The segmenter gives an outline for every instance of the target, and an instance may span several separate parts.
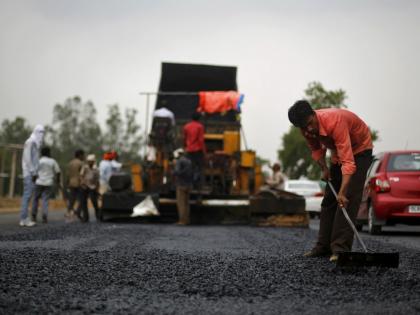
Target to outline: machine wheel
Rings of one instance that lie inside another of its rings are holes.
[[[377,224],[376,225],[375,211],[372,204],[370,204],[368,211],[368,230],[371,235],[377,235],[381,234],[381,232],[382,226]]]

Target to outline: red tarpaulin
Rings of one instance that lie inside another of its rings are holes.
[[[213,113],[219,113],[226,112],[231,110],[240,111],[239,106],[242,100],[241,94],[235,91],[218,91],[206,92],[202,91],[204,92],[199,92],[199,104],[198,111],[212,114]]]

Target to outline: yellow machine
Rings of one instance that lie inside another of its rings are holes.
[[[257,163],[255,151],[249,150],[240,151],[240,131],[223,131],[223,133],[206,133],[204,138],[208,149],[204,171],[205,182],[204,191],[208,194],[219,194],[248,195],[257,191],[263,183],[263,178],[261,170],[261,166]],[[143,192],[149,190],[155,190],[164,191],[166,186],[173,180],[172,171],[173,169],[171,152],[165,152],[161,147],[157,148],[156,160],[154,164],[143,170],[142,166],[138,164],[132,165],[131,169],[134,192]],[[145,185],[144,180],[147,176],[148,185]]]
[[[199,91],[237,91],[236,76],[236,67],[167,63],[163,63],[159,92],[153,93],[141,93],[147,97],[147,109],[151,95],[157,95],[155,109],[171,113],[172,117],[154,116],[150,132],[147,136],[149,146],[155,150],[153,159],[146,159],[142,165],[133,165],[131,169],[133,192],[112,192],[104,196],[104,211],[110,212],[115,210],[129,212],[133,206],[148,195],[152,195],[158,206],[161,220],[173,222],[177,219],[176,202],[176,183],[173,173],[174,167],[173,150],[184,147],[183,130],[185,124],[189,122],[193,113],[197,112],[200,105]],[[206,156],[202,174],[204,178],[200,191],[193,189],[190,194],[191,222],[196,224],[239,223],[250,224],[254,215],[262,217],[287,209],[288,213],[295,209],[304,210],[304,199],[299,199],[293,204],[286,201],[292,197],[275,194],[256,194],[263,183],[261,168],[257,161],[256,152],[248,149],[242,131],[240,116],[242,111],[239,107],[232,110],[212,113],[204,112],[200,120],[205,129]],[[146,120],[146,131],[148,125]]]

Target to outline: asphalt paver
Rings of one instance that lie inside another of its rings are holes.
[[[399,251],[401,256],[399,269],[369,268],[338,268],[326,258],[303,258],[302,253],[311,248],[316,238],[316,230],[294,228],[263,228],[248,226],[181,226],[156,224],[110,223],[94,223],[51,224],[30,228],[22,228],[0,233],[0,313],[72,313],[76,314],[97,313],[192,314],[387,314],[420,314],[420,256],[417,250],[367,239],[368,246],[379,251]]]

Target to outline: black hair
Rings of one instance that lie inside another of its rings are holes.
[[[309,102],[305,100],[301,100],[297,101],[289,108],[288,113],[289,120],[294,126],[302,128],[305,127],[309,116],[313,115],[315,113],[311,106]]]
[[[74,156],[77,158],[81,158],[83,157],[85,153],[82,149],[79,149],[75,151]]]
[[[198,112],[194,112],[191,117],[192,119],[192,120],[196,121],[200,120],[201,116],[202,115]]]
[[[46,147],[42,147],[41,150],[41,156],[51,157],[49,156],[51,156],[51,152],[50,148],[45,146]]]

